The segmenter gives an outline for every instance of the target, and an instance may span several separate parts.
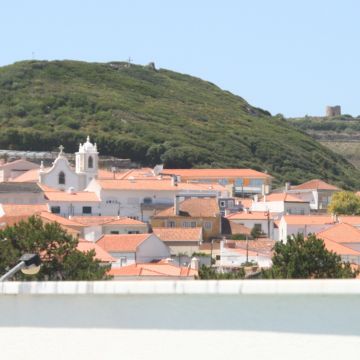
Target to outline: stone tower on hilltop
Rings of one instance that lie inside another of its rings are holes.
[[[326,108],[325,112],[326,112],[325,116],[328,117],[340,116],[341,114],[341,106],[337,105],[335,106],[326,106]]]

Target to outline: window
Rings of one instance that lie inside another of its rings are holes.
[[[60,206],[52,206],[51,208],[51,212],[55,214],[59,214],[60,212]]]
[[[65,184],[65,173],[62,171],[61,171],[58,176],[58,184]]]
[[[92,156],[89,156],[88,161],[88,168],[93,168],[93,160]]]
[[[114,230],[110,231],[110,234],[119,234],[119,231],[115,231]]]
[[[208,230],[211,230],[212,228],[212,222],[206,221],[204,223],[204,228]]]
[[[183,227],[188,228],[195,228],[196,226],[196,221],[184,221],[183,223]]]
[[[152,198],[148,197],[147,197],[143,199],[143,203],[146,204],[152,204]]]
[[[243,186],[243,179],[236,179],[235,182],[235,186],[239,187]]]
[[[251,179],[249,185],[252,187],[261,187],[263,184],[263,180],[261,179]]]
[[[139,231],[131,230],[133,231],[128,231],[128,234],[140,234],[140,232]]]
[[[260,224],[254,224],[254,227],[256,230],[261,232],[262,230],[262,225]]]
[[[220,184],[224,186],[228,184],[228,180],[226,179],[219,179],[218,183],[219,181],[219,185]]]
[[[83,214],[92,214],[92,207],[90,206],[83,206],[82,211]]]
[[[167,222],[167,227],[171,228],[175,228],[176,226],[176,225],[175,221],[171,221],[173,220]]]
[[[225,207],[226,206],[226,202],[224,201],[220,201],[220,207]]]

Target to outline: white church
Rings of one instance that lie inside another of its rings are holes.
[[[39,182],[44,185],[61,190],[67,190],[71,188],[75,191],[79,191],[85,189],[91,181],[92,179],[96,179],[98,174],[98,156],[97,145],[90,142],[90,139],[88,135],[86,142],[79,145],[79,150],[75,155],[75,171],[70,165],[63,151],[63,146],[60,146],[60,151],[58,156],[54,162],[51,168],[45,169],[43,163],[41,164],[39,174]]]

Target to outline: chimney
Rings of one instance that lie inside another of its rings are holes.
[[[285,182],[285,192],[288,192],[290,189],[290,182]]]
[[[254,201],[255,203],[258,202],[258,195],[256,195],[258,194],[254,195]]]
[[[174,201],[174,215],[179,215],[180,210],[179,207],[180,207],[179,200],[179,196],[176,195]]]
[[[195,257],[194,256],[191,260],[190,264],[190,268],[196,270],[200,269],[199,268],[199,259]]]
[[[262,196],[264,196],[266,194],[265,191],[265,184],[262,184],[261,191]]]

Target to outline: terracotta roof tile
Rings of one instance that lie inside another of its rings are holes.
[[[106,234],[101,237],[96,243],[105,250],[109,252],[136,252],[139,245],[153,234]]]
[[[200,217],[215,217],[219,214],[220,210],[219,209],[217,200],[214,198],[189,198],[191,199],[186,199],[179,204],[180,213],[181,214],[177,216]],[[168,209],[162,210],[155,214],[153,218],[162,217],[176,216],[174,212],[174,207],[169,207]]]
[[[260,201],[273,202],[273,201],[290,202],[308,203],[310,201],[305,201],[291,194],[287,193],[273,193],[268,195],[267,194],[264,198],[263,196]]]
[[[230,177],[247,178],[270,178],[271,176],[265,173],[260,172],[252,169],[231,169],[226,169],[163,169],[161,173],[164,174],[172,174],[185,177],[208,178],[226,178]]]
[[[349,255],[360,256],[360,252],[352,249],[339,243],[327,239],[323,239],[325,246],[327,250],[332,251],[338,254],[339,255]]]
[[[81,191],[70,193],[71,192],[59,191],[46,191],[44,194],[46,198],[50,201],[54,201],[81,202],[100,202],[100,200],[97,195],[97,194],[93,192]]]
[[[253,211],[249,212],[239,212],[230,214],[225,217],[230,220],[267,220],[268,218],[267,213],[263,211]],[[271,219],[271,214],[270,217]]]
[[[117,260],[111,256],[111,255],[98,245],[95,243],[89,241],[83,240],[79,240],[77,247],[78,250],[83,252],[87,252],[91,250],[95,250],[95,258],[101,261],[102,262],[116,262]]]
[[[329,190],[337,191],[341,190],[337,187],[333,185],[327,183],[319,179],[313,179],[302,184],[295,186],[291,186],[291,190],[295,189],[296,190]]]
[[[202,239],[202,227],[198,228],[153,228],[154,234],[161,240],[165,242],[185,242],[189,241],[193,242],[195,241],[200,242]]]
[[[329,228],[317,233],[316,236],[324,240],[330,240],[339,243],[349,243],[351,242],[360,243],[360,230],[351,225],[344,223],[338,223],[333,226],[329,227]]]
[[[180,191],[184,190],[195,191],[200,191],[204,192],[206,191],[202,185],[191,183],[179,183],[173,186],[171,180],[165,179],[145,179],[135,179],[133,180],[129,179],[126,180],[98,180],[100,187],[106,190],[137,190],[139,191],[144,190],[167,191]]]
[[[110,275],[117,276],[151,276],[174,277],[193,277],[197,275],[197,271],[186,267],[179,267],[173,264],[161,262],[159,263],[148,263],[134,264],[118,268],[112,268],[109,272]]]
[[[71,220],[80,224],[87,225],[141,225],[145,226],[147,225],[143,222],[126,217],[108,216],[73,216],[72,215]]]
[[[39,180],[39,169],[31,169],[11,180],[13,182],[38,182]]]
[[[310,224],[312,225],[333,224],[334,224],[334,220],[332,216],[328,215],[286,215],[282,217],[286,222],[287,224],[296,225]]]

